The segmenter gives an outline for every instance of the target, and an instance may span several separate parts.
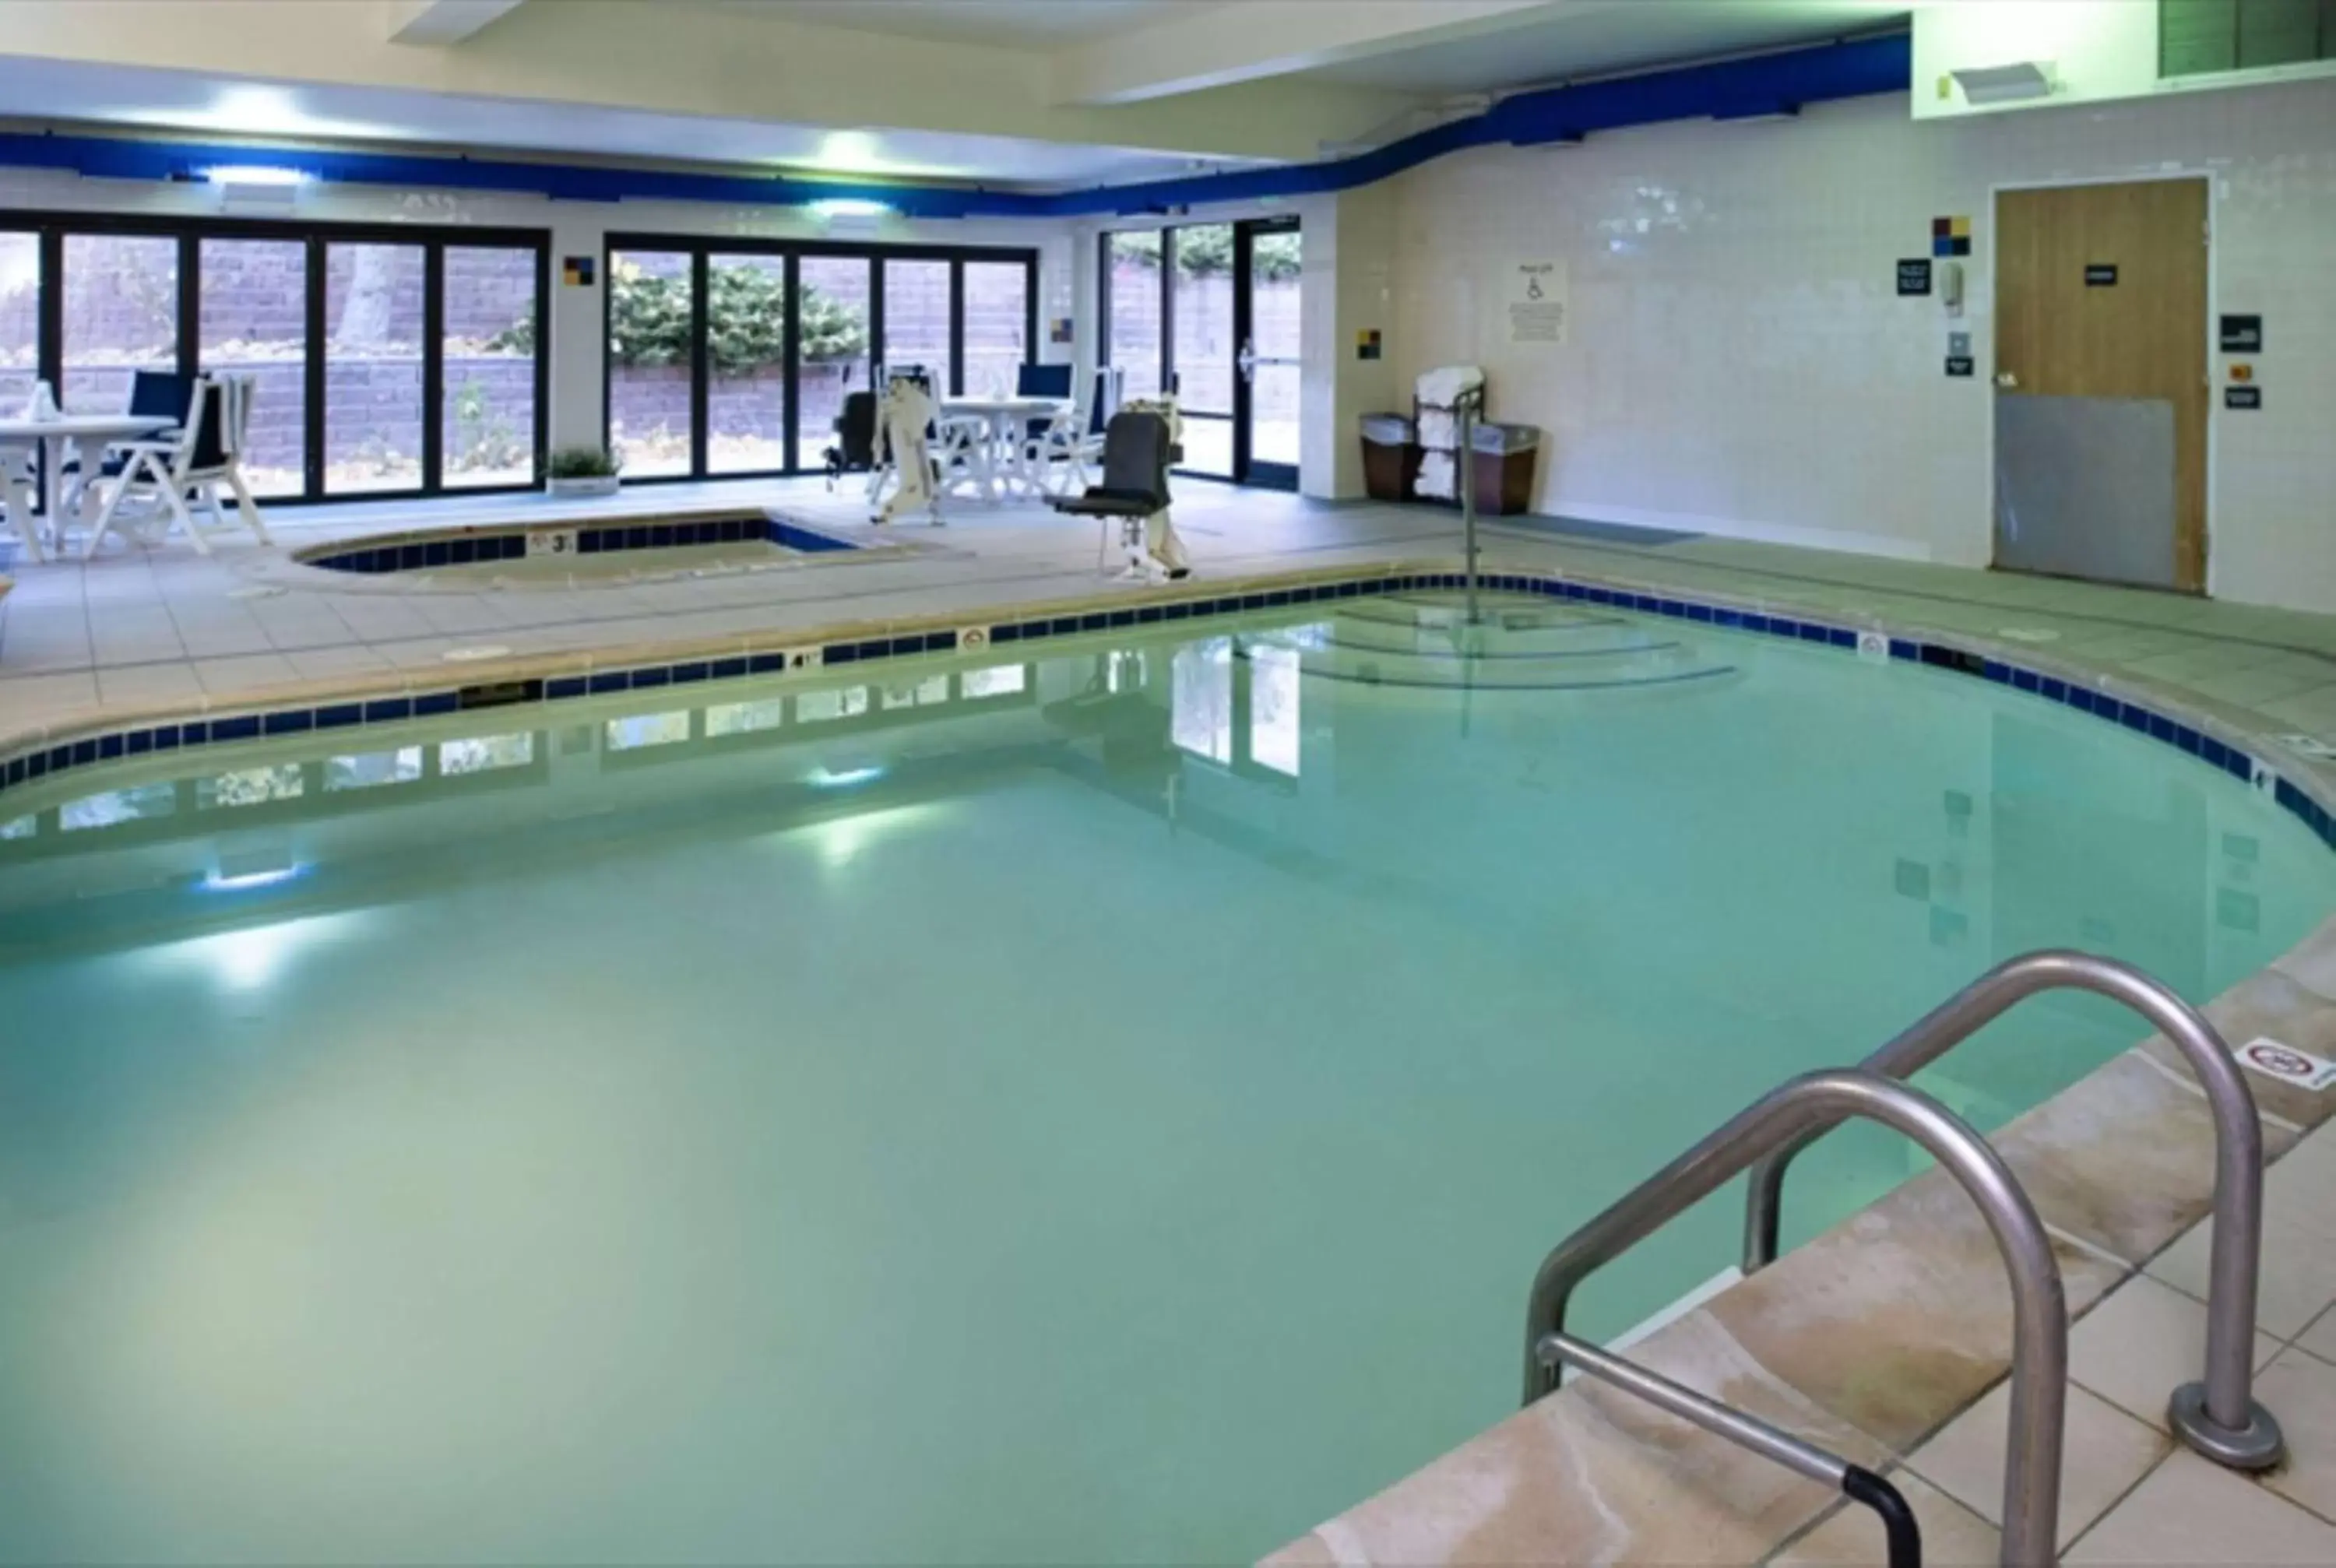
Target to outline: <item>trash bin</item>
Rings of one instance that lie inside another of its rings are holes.
[[[1480,514],[1515,515],[1528,512],[1532,507],[1540,430],[1533,425],[1479,422],[1474,425],[1472,440],[1475,503]]]
[[[1361,423],[1363,467],[1367,495],[1372,500],[1400,501],[1408,498],[1419,466],[1420,453],[1412,420],[1402,414],[1381,413],[1364,414]]]

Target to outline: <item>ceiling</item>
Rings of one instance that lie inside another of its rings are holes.
[[[1520,0],[1504,8],[1443,12],[1429,0],[652,0],[564,10],[558,0],[533,0],[485,26],[477,44],[404,52],[387,70],[336,74],[359,46],[384,48],[377,15],[352,0],[305,0],[310,15],[352,30],[346,46],[326,38],[306,83],[273,82],[240,73],[247,49],[219,40],[141,47],[137,34],[106,31],[82,54],[6,54],[23,29],[0,32],[0,115],[20,123],[137,128],[225,138],[350,143],[963,180],[1042,189],[1159,180],[1363,143],[1456,96],[1824,39],[1903,17],[1910,0]],[[867,67],[868,34],[920,39],[895,81]],[[623,62],[652,42],[670,49],[662,77]],[[977,43],[1018,57],[964,56],[993,67],[950,75],[961,48]],[[754,17],[806,24],[806,32],[760,39]],[[822,35],[852,64],[822,72]],[[93,0],[7,0],[5,9]],[[1194,147],[1252,154],[1196,161]],[[645,77],[635,109],[614,104]],[[918,86],[938,74],[950,88],[938,95]],[[464,93],[429,91],[440,80],[464,83]],[[1313,5],[1340,23],[1316,26]]]
[[[1310,73],[1314,78],[1437,96],[1504,89],[1655,65],[1679,60],[1825,40],[1844,29],[1865,29],[1905,16],[1911,0],[1622,0],[1522,26],[1322,68]]]
[[[1218,0],[699,0],[723,8],[815,24],[930,40],[1025,48],[1061,47],[1126,32],[1174,15],[1205,9]]]
[[[1195,170],[1188,157],[1134,150],[947,132],[828,127],[667,114],[593,105],[514,101],[395,89],[315,84],[286,85],[145,68],[0,56],[0,109],[15,121],[161,129],[196,134],[483,149],[704,164],[784,165],[813,172],[1005,180],[1038,186],[1109,183],[1174,177]]]

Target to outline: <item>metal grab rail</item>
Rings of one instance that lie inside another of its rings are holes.
[[[2228,1466],[2251,1470],[2270,1467],[2282,1456],[2283,1438],[2276,1419],[2252,1397],[2252,1365],[2262,1218],[2263,1151],[2261,1125],[2243,1070],[2213,1026],[2180,997],[2151,977],[2122,962],[2076,951],[2041,950],[2000,963],[1860,1063],[1861,1071],[1905,1079],[2021,1000],[2050,989],[2079,989],[2107,997],[2139,1014],[2183,1052],[2208,1102],[2216,1127],[2216,1161],[2205,1378],[2175,1388],[2167,1417],[2175,1432],[2195,1451]],[[1783,1180],[1791,1160],[1835,1124],[1830,1118],[1776,1148],[1753,1168],[1747,1193],[1743,1271],[1754,1273],[1777,1256]]]
[[[1537,1348],[1544,1361],[1562,1361],[1636,1395],[1677,1416],[1833,1488],[1877,1513],[1885,1533],[1888,1568],[1921,1568],[1920,1525],[1901,1493],[1884,1478],[1776,1427],[1567,1334],[1544,1334]]]
[[[2067,1371],[2067,1320],[2061,1276],[2043,1224],[2008,1166],[1979,1134],[1929,1096],[1888,1078],[1861,1069],[1804,1074],[1767,1094],[1626,1195],[1551,1251],[1536,1274],[1528,1311],[1524,1364],[1524,1402],[1528,1404],[1556,1388],[1556,1368],[1568,1346],[1563,1323],[1570,1296],[1584,1279],[1763,1157],[1801,1135],[1812,1124],[1854,1117],[1881,1122],[1920,1144],[1964,1187],[1980,1207],[2010,1272],[2015,1327],[2000,1561],[2009,1568],[2039,1568],[2054,1560]],[[1719,1435],[1746,1442],[1740,1434],[1721,1429]]]

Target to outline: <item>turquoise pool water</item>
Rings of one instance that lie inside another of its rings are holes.
[[[1516,604],[1488,631],[1455,632],[1441,602],[1385,600],[1299,618],[777,685],[696,687],[147,760],[0,803],[0,1561],[1138,1563],[1243,1559],[1271,1548],[1507,1413],[1529,1277],[1548,1245],[1727,1115],[1796,1069],[1854,1059],[1993,960],[2046,944],[2126,956],[2202,998],[2275,957],[2336,902],[2336,863],[2267,798],[2162,745],[1974,679],[1690,626]],[[2059,999],[2023,1009],[1942,1064],[1931,1087],[1991,1125],[2079,1076],[2137,1033],[2113,1009]],[[1728,1193],[1591,1284],[1577,1321],[1614,1334],[1734,1261],[1737,1214]],[[1787,1202],[1797,1238],[1903,1178],[1913,1162],[1883,1135],[1835,1137],[1799,1167]]]

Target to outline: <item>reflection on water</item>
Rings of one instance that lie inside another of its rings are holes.
[[[1310,673],[1342,640],[1404,657],[1384,624],[1141,643],[814,683],[679,688],[157,758],[24,796],[0,852],[0,1398],[14,1433],[0,1476],[0,1560],[1176,1562],[1256,1556],[1498,1417],[1509,1407],[1520,1300],[1542,1250],[1698,1135],[1794,1070],[1854,1059],[1993,960],[2042,944],[2115,951],[2203,998],[2276,956],[2330,905],[2330,858],[2263,798],[2167,748],[1964,677],[1694,630],[1733,684],[1647,690],[1381,689]],[[2081,1074],[2137,1032],[2103,1006],[2054,998],[1999,1022],[1924,1078],[1958,1110],[1996,1123]],[[1589,1330],[1619,1330],[1733,1258],[1736,1214],[1707,1205],[1584,1292]],[[1913,1168],[1903,1143],[1853,1131],[1796,1168],[1787,1228],[1802,1235]],[[1530,628],[1549,657],[1588,657],[1554,623]],[[1628,626],[1598,648],[1670,657]]]

